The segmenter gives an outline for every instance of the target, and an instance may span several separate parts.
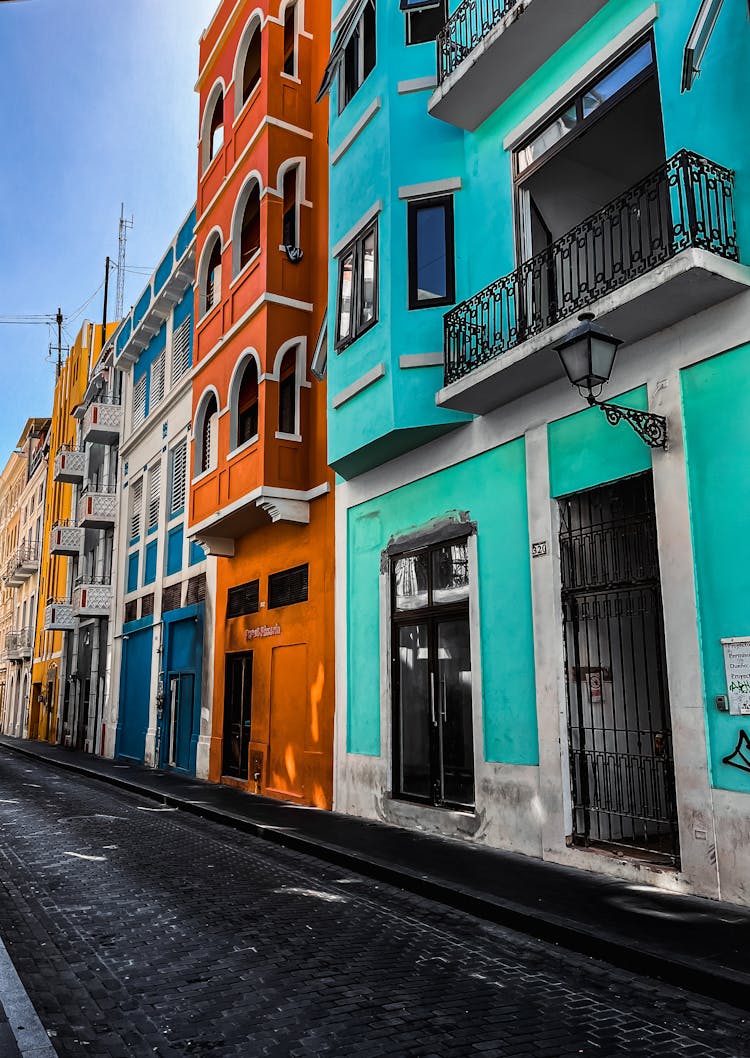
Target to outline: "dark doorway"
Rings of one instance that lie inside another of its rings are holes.
[[[471,665],[468,601],[468,542],[464,539],[398,556],[392,562],[394,753],[394,794],[399,797],[438,806],[472,809],[475,801]]]
[[[253,655],[251,651],[226,655],[224,719],[223,759],[222,771],[224,775],[242,779],[248,779],[248,754],[251,732],[252,670]]]
[[[678,864],[679,852],[672,741],[652,477],[648,473],[561,499],[560,539],[568,698],[568,722],[574,842],[587,845],[604,844],[636,849],[660,862]]]

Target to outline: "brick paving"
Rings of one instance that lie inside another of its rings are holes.
[[[750,1028],[742,1012],[608,967],[293,852],[0,750],[0,933],[60,1057],[154,1058],[181,1056],[301,1058],[468,1058],[486,1055],[500,1058],[634,1055],[689,1058],[750,1058]]]

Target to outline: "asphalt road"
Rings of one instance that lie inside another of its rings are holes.
[[[248,836],[0,750],[0,934],[60,1058],[131,1058],[336,1056],[340,1058],[463,1058],[475,1055],[540,1058],[629,1055],[692,1058],[750,1058],[750,1026],[741,1012],[622,972]]]

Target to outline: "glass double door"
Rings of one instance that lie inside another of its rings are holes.
[[[394,628],[394,750],[394,790],[398,796],[435,805],[465,809],[474,807],[474,765],[470,642],[468,612],[398,622]]]
[[[251,731],[252,682],[253,658],[252,651],[226,655],[224,719],[223,759],[222,774],[242,779],[248,779],[248,760]]]

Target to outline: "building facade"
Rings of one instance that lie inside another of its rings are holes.
[[[47,457],[46,446],[49,420],[29,419],[7,464],[0,483],[0,549],[3,555],[2,578],[2,625],[3,645],[0,663],[0,731],[19,737],[28,729],[31,669],[38,598],[38,577]]]
[[[192,409],[193,318],[195,262],[194,209],[179,231],[133,309],[112,340],[115,364],[121,376],[123,419],[119,453],[120,479],[115,588],[112,689],[106,753],[207,778],[211,717],[211,652],[213,644],[215,562],[186,536],[187,478]]]
[[[344,480],[337,484],[337,725],[334,808],[674,889],[747,904],[750,748],[745,666],[750,628],[744,598],[750,563],[731,543],[747,535],[750,487],[746,456],[750,389],[750,189],[740,83],[748,61],[747,5],[740,0],[725,3],[708,39],[710,5],[634,0],[591,0],[551,11],[545,0],[397,6],[357,1],[334,5],[334,43],[323,89],[330,92],[331,196],[328,356],[330,462]],[[608,385],[582,385],[583,394],[631,409],[607,415],[570,385],[557,351],[587,313],[621,342]],[[649,447],[632,427],[660,429],[644,412],[665,417],[668,447]]]
[[[45,523],[50,529],[43,542],[40,588],[47,605],[40,611],[29,735],[94,753],[103,751],[104,715],[110,668],[108,632],[112,600],[113,543],[117,504],[117,454],[121,417],[117,377],[112,365],[112,349],[105,346],[103,327],[85,322],[56,380],[50,439],[50,461]],[[107,326],[106,337],[110,337],[116,325]]]
[[[217,558],[212,728],[209,761],[210,778],[273,796],[328,808],[332,795],[334,673],[333,626],[333,481],[326,460],[325,388],[312,371],[326,310],[327,170],[327,108],[314,102],[328,53],[330,28],[327,6],[296,0],[267,0],[259,5],[222,0],[200,44],[200,132],[196,237],[195,352],[188,536]]]

